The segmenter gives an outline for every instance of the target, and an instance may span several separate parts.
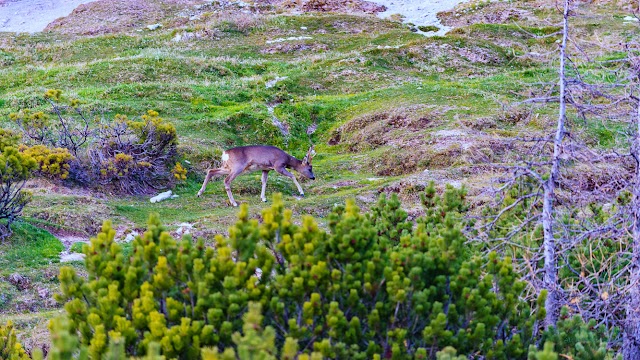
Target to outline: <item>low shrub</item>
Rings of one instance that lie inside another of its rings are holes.
[[[72,99],[66,105],[62,105],[62,92],[58,90],[48,90],[43,98],[51,105],[50,113],[25,109],[9,115],[22,131],[23,139],[27,144],[20,148],[22,153],[34,157],[40,166],[37,174],[51,178],[69,179],[87,186],[102,186],[118,192],[136,194],[145,193],[172,186],[176,182],[185,180],[186,173],[184,168],[176,166],[177,154],[177,134],[174,126],[160,117],[157,112],[150,110],[138,121],[130,120],[126,115],[116,115],[114,120],[106,122],[90,110],[85,110],[78,100]]]
[[[396,197],[381,197],[371,213],[363,215],[351,200],[344,206],[336,206],[328,218],[329,233],[322,230],[311,217],[305,217],[299,226],[293,223],[290,210],[285,210],[280,196],[275,197],[273,207],[263,210],[262,223],[249,218],[246,206],[241,207],[238,222],[229,230],[229,237],[217,236],[215,249],[206,247],[202,238],[194,242],[188,235],[179,240],[172,238],[155,217],[150,220],[148,230],[134,241],[132,256],[125,256],[109,223],[85,246],[87,279],[78,276],[73,268],[65,267],[60,272],[61,294],[56,298],[64,304],[66,315],[57,326],[66,327],[76,349],[92,358],[101,358],[116,348],[130,356],[145,356],[157,343],[163,356],[180,359],[207,358],[232,358],[255,351],[269,358],[429,358],[451,346],[460,353],[493,358],[523,358],[533,339],[533,329],[544,310],[533,313],[531,304],[521,300],[525,285],[514,273],[509,259],[501,259],[495,254],[473,256],[461,230],[464,191],[449,188],[444,197],[437,196],[431,184],[424,198],[428,214],[412,226]]]
[[[0,128],[0,178],[1,182],[0,191],[0,239],[4,239],[11,234],[11,225],[20,215],[24,207],[31,200],[31,194],[23,189],[27,180],[30,178],[37,167],[37,162],[33,158],[18,151],[17,144],[17,137],[14,133]]]

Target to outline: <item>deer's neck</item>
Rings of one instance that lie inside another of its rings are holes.
[[[289,155],[286,167],[293,169],[297,169],[302,165],[302,161],[299,160]]]

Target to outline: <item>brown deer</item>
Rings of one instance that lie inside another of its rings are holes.
[[[231,205],[239,206],[233,197],[230,186],[231,182],[243,172],[250,172],[262,170],[262,184],[261,201],[266,202],[265,194],[268,175],[270,170],[274,170],[283,175],[292,179],[299,192],[300,196],[304,196],[304,193],[295,176],[286,169],[293,169],[305,177],[313,180],[315,177],[313,173],[311,163],[313,150],[313,146],[310,147],[302,162],[278,148],[273,146],[260,145],[246,146],[229,149],[223,152],[221,157],[222,163],[221,167],[216,169],[209,169],[203,184],[197,195],[199,198],[205,190],[207,184],[213,176],[222,175],[227,175],[224,181],[224,185]]]

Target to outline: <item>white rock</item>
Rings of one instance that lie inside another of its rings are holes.
[[[277,77],[274,79],[267,81],[265,85],[266,88],[272,88],[278,82],[282,80],[284,80],[288,78],[287,76],[282,76],[284,77]]]
[[[85,257],[85,254],[79,253],[72,253],[68,254],[61,254],[60,258],[60,262],[67,262],[80,261],[84,261]]]
[[[268,40],[264,42],[267,44],[269,44],[283,42],[288,41],[307,40],[312,39],[312,37],[306,36],[300,36],[298,37],[279,38],[272,40]]]
[[[123,240],[123,242],[129,243],[135,239],[135,237],[139,235],[139,233],[135,231],[130,232],[132,233],[127,234]]]
[[[623,19],[623,21],[625,21],[638,22],[639,20],[638,18],[631,16],[625,16]]]
[[[301,26],[300,29],[302,30],[306,30],[309,29],[305,26]]]
[[[181,223],[175,231],[177,235],[188,234],[190,234],[192,229],[194,229],[194,227],[192,224],[188,223]]]
[[[148,25],[145,27],[149,30],[153,30],[152,31],[162,27],[162,24],[158,23],[154,24]]]
[[[167,199],[172,198],[172,192],[173,191],[169,190],[165,192],[163,192],[155,196],[150,199],[150,202],[153,203],[159,202]]]

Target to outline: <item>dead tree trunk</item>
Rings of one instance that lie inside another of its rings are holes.
[[[543,231],[544,270],[543,287],[549,292],[545,304],[546,311],[545,324],[545,328],[554,327],[559,314],[560,304],[560,297],[557,278],[558,270],[557,265],[556,242],[553,223],[555,184],[559,177],[560,165],[561,146],[565,133],[566,105],[565,97],[566,93],[566,80],[565,71],[566,49],[568,33],[569,0],[564,0],[562,43],[560,45],[559,94],[559,112],[555,136],[553,146],[553,154],[550,173],[548,178],[545,182],[543,188],[544,193],[543,198],[542,221]]]
[[[640,98],[637,102],[636,123],[636,133],[631,148],[631,154],[635,160],[635,176],[633,186],[632,215],[632,240],[631,249],[632,255],[629,278],[630,289],[626,306],[626,317],[623,341],[623,356],[625,360],[640,360]]]

